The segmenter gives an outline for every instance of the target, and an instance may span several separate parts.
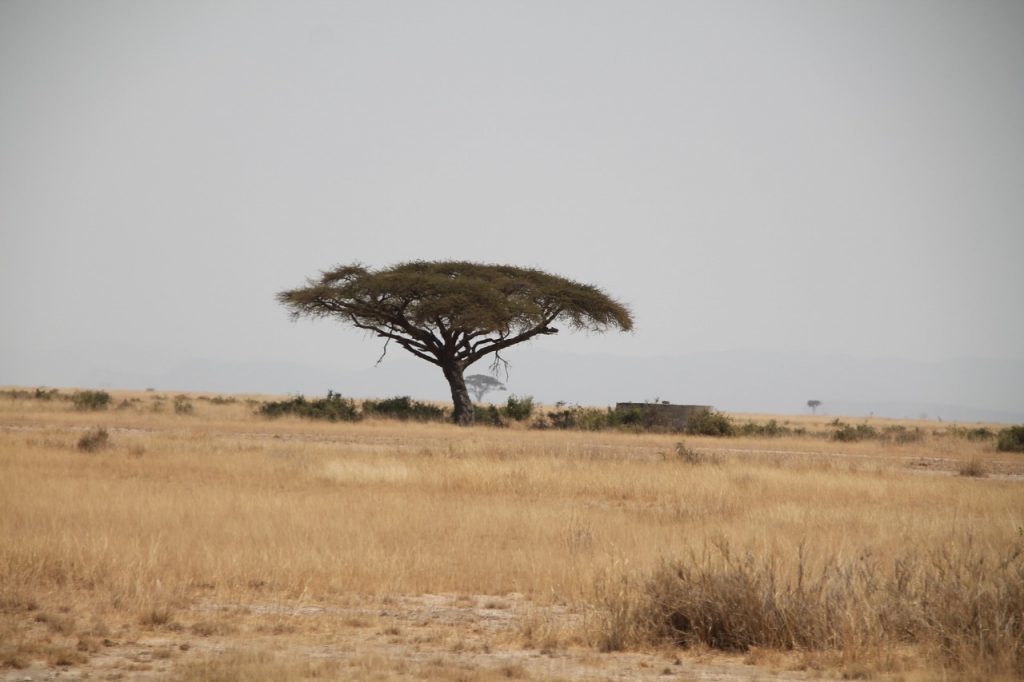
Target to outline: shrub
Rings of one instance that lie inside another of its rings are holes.
[[[534,410],[534,402],[531,396],[518,397],[515,395],[510,395],[507,400],[505,405],[502,409],[502,414],[510,419],[517,421],[522,421],[530,418]]]
[[[81,436],[77,443],[77,448],[84,452],[94,452],[106,448],[109,444],[109,435],[105,428],[100,428],[89,432]]]
[[[75,408],[79,410],[99,410],[106,409],[111,402],[111,398],[110,394],[104,391],[97,391],[87,390],[74,393],[72,396],[72,402]]]
[[[832,440],[843,442],[857,442],[863,440],[879,438],[879,433],[875,428],[865,423],[854,426],[835,419],[831,424],[835,429],[831,436]]]
[[[997,442],[997,450],[1004,452],[1024,452],[1024,425],[1016,425],[1002,430],[998,433]]]
[[[920,428],[916,427],[910,429],[903,425],[893,425],[884,427],[880,435],[884,439],[900,445],[922,441],[924,433]]]
[[[30,391],[19,389],[10,389],[0,392],[1,395],[12,400],[27,400],[32,399],[45,401],[49,401],[55,398],[63,399],[67,399],[67,396],[61,395],[57,389],[37,388],[30,392]]]
[[[443,408],[431,404],[412,400],[408,395],[380,400],[367,400],[362,403],[363,416],[378,416],[402,420],[427,421],[441,421],[446,419],[447,411]]]
[[[194,413],[194,407],[190,399],[187,395],[179,395],[174,398],[174,410],[176,414],[185,415],[190,415]]]
[[[501,415],[500,409],[491,404],[483,405],[478,404],[474,406],[474,420],[476,424],[481,425],[499,427],[504,427],[506,424]]]
[[[549,412],[545,415],[539,416],[532,425],[533,428],[542,429],[546,428],[567,429],[577,429],[591,431],[603,430],[620,424],[617,413],[611,409],[602,410],[597,408],[588,408],[577,406],[571,406]]]
[[[867,646],[887,646],[896,641],[922,645],[938,653],[940,662],[955,670],[986,670],[1024,675],[1024,554],[1018,546],[999,554],[988,554],[969,541],[956,553],[943,548],[927,553],[906,552],[889,561],[880,561],[869,552],[811,559],[801,546],[795,556],[774,555],[758,558],[751,552],[734,552],[722,542],[679,561],[667,562],[640,581],[625,575],[621,581],[598,586],[600,628],[596,634],[600,648],[610,650],[636,644],[701,645],[728,651],[744,651],[754,647],[788,650],[862,650]]]
[[[732,436],[735,432],[735,427],[729,417],[711,408],[696,411],[689,416],[685,428],[685,433],[692,435],[719,436]]]
[[[947,429],[946,433],[953,437],[964,439],[970,441],[983,441],[996,438],[996,433],[986,427],[977,427],[973,428],[959,427],[954,425]]]
[[[735,434],[740,436],[759,437],[778,437],[791,434],[792,430],[788,427],[780,425],[776,420],[772,419],[765,424],[759,424],[749,421],[742,425],[735,428]]]
[[[973,459],[961,463],[958,469],[959,476],[970,477],[986,477],[988,474],[987,468],[985,467],[984,463],[977,459]]]
[[[608,426],[627,426],[637,431],[658,432],[677,432],[681,430],[668,414],[660,410],[656,403],[632,406],[626,409],[609,411],[607,418]]]
[[[329,390],[326,398],[308,401],[301,394],[290,400],[263,403],[257,411],[262,415],[268,417],[278,417],[286,415],[293,415],[313,419],[321,419],[331,421],[358,421],[361,417],[353,401]]]

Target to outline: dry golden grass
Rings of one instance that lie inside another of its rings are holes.
[[[181,632],[193,637],[244,640],[271,631],[302,640],[309,631],[265,613],[216,617],[196,611],[201,605],[327,604],[380,603],[404,595],[491,595],[495,605],[514,592],[539,611],[516,610],[518,644],[544,649],[573,644],[607,648],[659,646],[650,612],[638,613],[654,594],[666,600],[670,571],[685,567],[709,585],[730,572],[776,590],[750,588],[749,595],[781,595],[798,570],[828,582],[831,570],[853,570],[867,554],[876,572],[864,579],[887,580],[896,561],[913,562],[915,589],[930,580],[935,595],[967,594],[954,608],[970,610],[970,590],[997,590],[996,569],[955,571],[955,566],[996,566],[1024,548],[1024,492],[1019,463],[987,444],[948,437],[933,423],[920,441],[904,445],[833,442],[809,436],[766,439],[685,438],[686,446],[715,456],[716,464],[689,464],[676,453],[677,436],[491,429],[376,421],[340,425],[257,417],[244,398],[219,405],[192,394],[193,414],[175,414],[172,395],[119,392],[106,412],[77,412],[66,402],[0,398],[0,665],[15,668],[40,660],[71,665],[87,661],[106,632]],[[843,640],[830,616],[789,606],[786,618],[824,619],[795,639],[751,640],[753,651],[794,649],[844,671],[909,674],[915,667],[983,679],[1021,675],[1019,625],[1008,624],[1010,652],[952,651],[963,644],[912,634],[895,638],[872,623]],[[356,659],[310,661],[239,647],[218,659],[223,675],[204,678],[202,657],[172,666],[181,679],[251,679],[253,666],[275,680],[326,677],[378,679],[420,676],[427,663],[412,661],[403,670]],[[835,598],[851,620],[886,606],[875,593],[870,599]],[[465,680],[528,675],[510,662],[508,670],[481,665]],[[106,428],[109,445],[89,452],[76,446],[84,433]],[[984,462],[987,478],[956,476],[963,463]],[[808,431],[823,430],[831,419],[804,417]],[[722,562],[721,547],[750,563]],[[403,640],[403,630],[383,627],[380,636]],[[484,599],[466,597],[465,609],[486,608]],[[846,591],[869,590],[870,584],[852,581]],[[924,608],[892,599],[892,609]],[[551,617],[553,607],[572,617]]]

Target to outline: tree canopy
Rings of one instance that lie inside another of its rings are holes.
[[[334,318],[397,344],[414,355],[441,367],[452,389],[456,422],[471,423],[472,405],[459,404],[468,400],[462,371],[481,358],[540,335],[557,334],[556,322],[574,330],[606,331],[610,329],[631,330],[634,322],[627,306],[615,300],[595,286],[574,281],[536,269],[458,261],[414,261],[376,270],[357,264],[339,266],[325,272],[302,287],[280,292],[276,297],[295,317]]]

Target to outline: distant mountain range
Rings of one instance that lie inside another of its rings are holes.
[[[789,414],[808,413],[807,400],[821,400],[820,414],[852,416],[924,417],[952,421],[1024,422],[1024,360],[1002,362],[983,359],[963,359],[929,363],[887,358],[866,359],[840,355],[749,351],[707,352],[644,358],[556,353],[525,347],[508,355],[512,365],[507,382],[509,391],[550,404],[559,401],[589,405],[608,405],[623,401],[667,400],[677,403],[710,404],[723,411]],[[166,391],[206,391],[244,393],[324,395],[329,388],[351,397],[383,397],[406,394],[419,399],[448,400],[447,386],[436,367],[414,359],[391,355],[380,366],[350,371],[292,363],[234,363],[212,360],[190,360],[167,371],[151,374],[93,367],[67,383],[96,387],[153,388]],[[34,384],[24,378],[0,376],[0,383]],[[466,373],[488,373],[484,361]],[[504,401],[505,393],[491,393],[487,398]]]

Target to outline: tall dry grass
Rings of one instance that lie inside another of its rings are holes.
[[[993,676],[1021,674],[1021,559],[1024,498],[1020,480],[919,474],[907,469],[902,453],[931,454],[928,440],[887,460],[785,455],[785,441],[734,440],[715,462],[695,465],[678,456],[675,436],[486,429],[373,421],[354,425],[259,419],[244,402],[219,405],[196,400],[194,414],[182,415],[147,394],[136,394],[138,403],[100,413],[80,413],[63,404],[0,399],[0,600],[12,609],[31,601],[65,607],[74,613],[103,612],[137,623],[165,619],[199,601],[313,600],[343,596],[434,593],[525,594],[536,603],[566,603],[589,614],[579,638],[606,649],[668,641],[725,648],[832,649],[870,661],[884,648],[907,645],[940,652],[935,665]],[[109,435],[108,447],[88,452],[76,447],[83,433],[102,426]],[[950,445],[938,438],[930,443],[964,459],[978,456],[979,444]],[[830,452],[888,457],[861,444],[829,443]],[[724,449],[721,441],[687,438],[690,447]]]

